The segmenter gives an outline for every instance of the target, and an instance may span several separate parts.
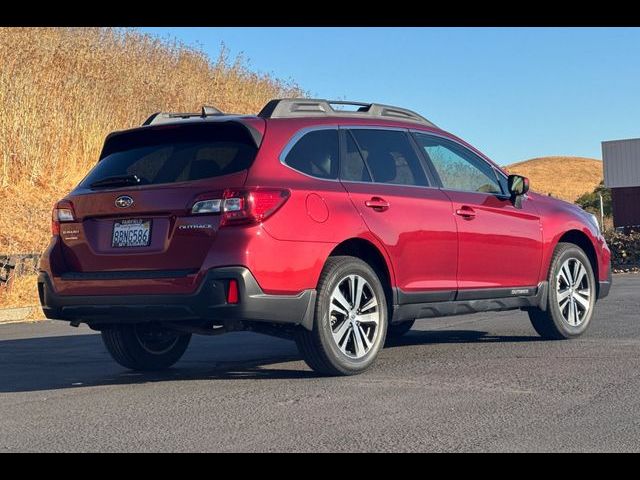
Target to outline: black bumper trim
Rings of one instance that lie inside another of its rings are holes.
[[[598,294],[597,299],[599,300],[608,296],[612,285],[612,270],[610,264],[609,267],[606,281],[599,281],[598,290]]]
[[[270,295],[263,292],[248,269],[244,267],[223,267],[210,270],[195,293],[178,295],[149,294],[145,295],[99,295],[83,296],[59,295],[55,293],[51,280],[46,272],[40,272],[38,280],[38,288],[41,304],[46,317],[50,319],[85,322],[91,325],[114,323],[149,321],[211,320],[223,322],[230,320],[263,322],[281,324],[303,325],[308,330],[312,329],[316,291],[312,289],[305,290],[297,295]],[[240,301],[236,304],[226,304],[226,288],[230,279],[235,279],[238,283]]]
[[[141,279],[181,278],[198,272],[194,269],[184,269],[182,270],[152,270],[130,271],[116,271],[94,272],[67,272],[61,275],[62,280],[69,281],[104,280],[118,280]]]

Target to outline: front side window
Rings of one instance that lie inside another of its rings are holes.
[[[402,131],[374,129],[352,129],[351,132],[366,164],[373,177],[373,182],[392,184],[405,185],[428,186],[428,181],[415,150],[411,144],[406,132]]]
[[[285,164],[296,170],[311,176],[328,179],[337,179],[338,173],[338,162],[339,156],[338,137],[338,133],[337,129],[324,129],[311,131],[305,134],[300,138],[286,155],[284,160]]]
[[[438,137],[416,132],[415,137],[419,145],[423,148],[428,159],[432,164],[437,172],[444,188],[454,190],[495,194],[502,194],[503,192],[492,166],[467,149],[454,142]]]
[[[502,192],[506,194],[508,191],[508,183],[507,178],[503,175],[497,170],[496,169],[495,174],[498,179],[498,181],[502,190]]]

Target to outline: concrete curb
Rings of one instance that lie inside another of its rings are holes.
[[[35,321],[27,318],[39,307],[37,306],[26,306],[28,307],[4,308],[0,309],[0,324],[16,323],[23,322],[28,322]]]

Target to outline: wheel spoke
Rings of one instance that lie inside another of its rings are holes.
[[[371,309],[375,307],[377,307],[377,301],[375,297],[372,297],[365,305],[360,308],[361,313],[362,312],[366,312]]]
[[[576,275],[574,277],[574,285],[577,287],[581,284],[582,280],[586,274],[586,270],[582,264],[583,263],[577,262],[576,262],[578,266]]]
[[[560,292],[558,292],[557,297],[557,299],[559,303],[571,295],[571,290],[568,288]]]
[[[375,313],[364,314],[356,316],[357,320],[361,322],[362,323],[372,323],[376,325],[378,324],[379,320],[379,315],[376,311]]]
[[[330,308],[330,313],[336,312],[341,314],[345,316],[349,316],[349,312],[344,310],[343,308],[339,306],[332,302]]]
[[[584,297],[577,292],[573,293],[573,297],[577,303],[578,303],[583,307],[585,311],[588,310],[589,306],[589,300],[584,298]]]
[[[372,343],[367,336],[363,329],[362,325],[358,325],[357,328],[359,330],[364,346],[367,352],[371,347]]]
[[[350,311],[352,307],[351,306],[350,302],[346,299],[338,287],[337,286],[333,293],[332,298],[332,302],[335,301],[346,311]]]
[[[569,266],[571,272],[572,278],[572,282],[575,284],[581,265],[577,260],[574,260],[572,269],[570,263]]]
[[[354,305],[354,309],[359,309],[363,299],[363,291],[365,283],[364,279],[360,279],[360,281],[357,280],[361,277],[357,277],[355,278],[356,286],[355,295],[353,305]]]
[[[358,328],[353,328],[352,330],[355,342],[355,353],[357,357],[359,357],[363,356],[366,352],[360,333],[360,329]]]
[[[355,275],[349,275],[348,279],[349,289],[349,295],[348,299],[351,305],[351,308],[355,308],[356,304],[356,289],[357,279]]]
[[[332,332],[335,340],[338,345],[340,345],[341,341],[344,337],[346,332],[351,326],[351,322],[347,319],[345,319],[338,328],[338,329]]]
[[[568,319],[567,317],[568,322],[572,325],[574,325],[575,321],[575,311],[574,302],[571,298],[569,301]]]
[[[563,264],[561,271],[562,275],[568,286],[574,285],[573,284],[573,277],[569,266],[568,261]]]
[[[564,268],[561,268],[558,275],[558,288],[560,288],[560,280],[564,281],[564,282],[566,286],[570,286],[571,285],[570,282],[565,273]]]
[[[349,321],[349,325],[347,331],[347,332],[340,343],[338,345],[342,352],[348,355],[349,353],[347,349],[348,343],[349,345],[349,341],[352,337],[353,329],[351,324]]]

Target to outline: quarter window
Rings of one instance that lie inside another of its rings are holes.
[[[372,129],[353,129],[351,131],[363,158],[372,176],[374,182],[391,184],[425,186],[429,184],[416,152],[411,144],[407,133],[403,131]]]
[[[419,145],[424,149],[425,153],[437,172],[444,188],[455,190],[496,194],[502,194],[503,192],[492,166],[469,150],[455,143],[439,137],[418,133],[414,135]]]
[[[323,129],[309,132],[303,135],[291,149],[287,154],[284,160],[286,164],[294,169],[311,176],[328,179],[337,179],[339,153],[338,142],[338,134],[337,129]]]

